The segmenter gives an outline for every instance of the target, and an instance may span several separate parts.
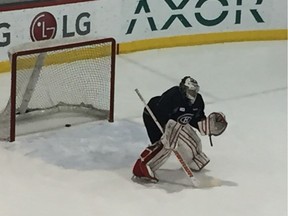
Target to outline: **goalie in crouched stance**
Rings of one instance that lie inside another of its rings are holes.
[[[147,105],[153,113],[161,126],[164,130],[163,134],[146,108],[144,109],[143,116],[143,120],[150,140],[152,144],[143,151],[133,167],[133,173],[135,177],[144,178],[155,182],[159,181],[155,175],[155,171],[161,167],[169,157],[173,150],[177,150],[192,171],[199,171],[205,167],[211,160],[202,151],[202,146],[201,141],[195,130],[195,129],[199,131],[201,135],[219,135],[224,132],[227,126],[224,114],[213,112],[207,118],[204,111],[205,105],[202,97],[199,93],[199,86],[196,80],[186,75],[181,81],[179,86],[175,86],[169,89],[160,96],[158,96],[151,98]]]

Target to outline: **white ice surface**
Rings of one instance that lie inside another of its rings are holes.
[[[109,123],[105,121],[89,123],[40,133],[17,137],[14,143],[0,142],[0,216],[177,216],[287,216],[287,41],[275,41],[273,42],[246,42],[154,50],[117,56],[115,108],[115,123]],[[202,183],[203,187],[198,189],[193,188],[182,170],[177,160],[172,156],[157,173],[161,181],[157,184],[140,185],[131,181],[131,169],[136,159],[149,142],[141,118],[143,105],[133,90],[137,87],[147,100],[152,96],[160,94],[168,88],[179,83],[180,79],[186,75],[190,75],[196,79],[200,85],[203,97],[206,102],[206,115],[215,110],[225,113],[229,124],[224,134],[214,138],[214,147],[210,147],[208,137],[202,137],[203,151],[212,159],[203,172],[194,174]],[[9,77],[0,75],[0,108],[5,106],[9,92]]]

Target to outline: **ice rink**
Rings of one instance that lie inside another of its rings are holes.
[[[17,137],[14,143],[0,142],[0,216],[177,216],[287,216],[287,41],[271,41],[269,42],[250,42],[219,44],[145,51],[117,56],[115,100],[115,123],[100,121],[40,133]],[[216,110],[225,113],[228,123],[228,128],[222,135],[213,139],[215,147],[210,147],[208,137],[201,137],[203,144],[203,150],[212,160],[203,171],[194,175],[202,182],[202,188],[193,188],[173,155],[157,173],[160,179],[158,184],[141,185],[131,181],[131,169],[142,150],[148,145],[148,138],[141,117],[143,108],[143,104],[133,90],[137,87],[147,101],[153,96],[158,95],[174,85],[178,85],[181,79],[187,75],[194,77],[200,85],[200,91],[206,103],[206,115]],[[0,107],[4,107],[8,99],[9,89],[9,77],[3,73],[0,77]]]

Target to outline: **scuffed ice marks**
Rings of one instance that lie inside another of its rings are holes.
[[[17,151],[26,156],[40,159],[48,163],[68,169],[86,170],[101,169],[117,169],[131,167],[139,153],[147,144],[147,139],[145,130],[141,124],[124,120],[113,123],[106,122],[96,122],[79,125],[46,132],[42,132],[28,137],[23,136],[17,138],[16,142],[7,144],[6,149],[13,151]]]

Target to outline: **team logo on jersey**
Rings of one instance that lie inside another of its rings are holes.
[[[188,113],[190,114],[185,114],[180,116],[177,118],[177,122],[178,122],[185,125],[186,124],[190,122],[193,117],[193,114],[192,114]]]

